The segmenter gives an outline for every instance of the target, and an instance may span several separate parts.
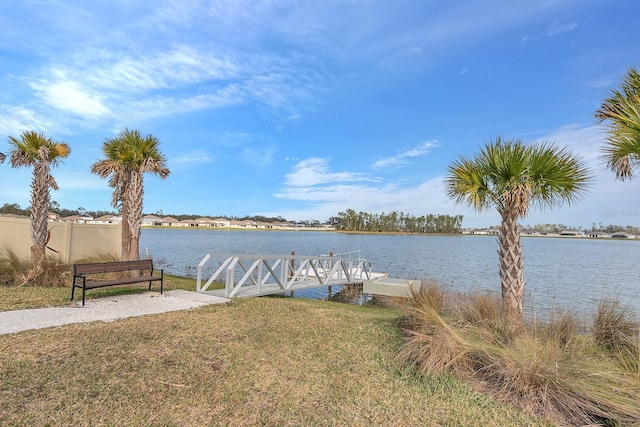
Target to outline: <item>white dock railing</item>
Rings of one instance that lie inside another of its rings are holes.
[[[225,282],[225,298],[256,296],[271,294],[323,286],[342,285],[361,283],[372,278],[371,266],[369,262],[353,255],[359,251],[329,256],[264,255],[253,255],[245,254],[239,255],[207,254],[198,265],[196,291],[205,292],[213,282]],[[219,266],[206,282],[202,284],[204,267],[212,258],[221,261]]]

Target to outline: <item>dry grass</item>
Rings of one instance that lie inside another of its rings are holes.
[[[640,320],[637,314],[627,306],[622,305],[616,300],[606,299],[599,302],[597,308],[593,323],[593,336],[596,343],[603,348],[607,350],[612,354],[625,370],[632,374],[640,381]]]
[[[0,285],[9,286],[47,286],[56,287],[63,286],[71,280],[72,275],[68,264],[64,263],[56,257],[52,257],[44,258],[35,264],[33,261],[20,259],[12,250],[5,249],[5,257],[0,259]]]
[[[10,249],[5,248],[4,253],[4,257],[0,259],[0,285],[7,286],[14,286],[63,287],[70,286],[73,279],[71,264],[64,262],[55,256],[49,256],[36,263],[29,259],[21,259]],[[102,262],[117,261],[117,256],[106,253],[104,253],[78,262]]]
[[[571,312],[555,313],[544,323],[513,327],[501,306],[499,298],[484,294],[462,295],[447,292],[431,282],[412,292],[412,298],[395,298],[390,303],[405,314],[405,343],[399,352],[400,360],[415,366],[426,374],[440,374],[445,371],[452,372],[501,400],[532,411],[565,425],[587,424],[604,422],[627,425],[640,424],[640,379],[636,370],[629,369],[637,359],[638,341],[627,341],[634,328],[624,329],[629,333],[619,335],[618,327],[629,326],[628,319],[612,309],[604,322],[602,312],[598,321],[605,326],[595,334],[604,341],[592,340],[588,335],[578,334],[581,324]],[[608,343],[608,350],[603,352],[599,346]],[[623,350],[627,350],[630,355],[622,358]]]
[[[549,425],[534,417],[496,402],[448,375],[425,377],[399,367],[394,357],[403,339],[397,328],[397,312],[318,301],[272,298],[256,298],[192,310],[104,323],[73,325],[0,337],[0,425],[88,425],[181,426],[201,425],[240,426],[376,426],[458,426],[462,425],[513,426]]]

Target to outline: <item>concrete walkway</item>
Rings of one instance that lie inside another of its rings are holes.
[[[172,290],[161,295],[156,292],[147,292],[139,294],[114,296],[87,300],[84,307],[78,301],[74,306],[32,309],[0,312],[0,335],[9,334],[28,330],[45,328],[77,323],[100,321],[106,322],[124,318],[141,316],[196,308],[206,305],[229,302],[229,299],[183,290]]]

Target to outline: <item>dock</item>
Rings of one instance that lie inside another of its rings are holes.
[[[298,290],[332,286],[342,286],[356,284],[364,284],[366,281],[384,277],[386,274],[372,271],[371,264],[360,256],[360,250],[346,253],[317,256],[296,256],[295,252],[290,255],[221,254],[207,254],[198,265],[196,291],[225,298],[248,297],[287,293]],[[206,265],[211,262],[214,266],[217,261],[218,266],[205,283],[204,278]],[[210,285],[215,282],[224,282],[224,289],[209,290]]]
[[[363,283],[363,293],[377,295],[395,297],[411,297],[411,287],[417,290],[421,285],[421,281],[419,280],[392,278],[385,276],[380,277],[375,277]]]

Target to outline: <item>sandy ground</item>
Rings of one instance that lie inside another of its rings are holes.
[[[100,321],[106,322],[124,318],[141,316],[181,310],[191,309],[211,304],[224,303],[230,301],[224,298],[182,290],[172,290],[161,295],[156,292],[147,292],[142,294],[114,296],[87,300],[83,308],[81,300],[71,307],[59,307],[19,310],[14,311],[0,312],[0,335],[9,334],[28,330],[45,328],[77,323]]]

